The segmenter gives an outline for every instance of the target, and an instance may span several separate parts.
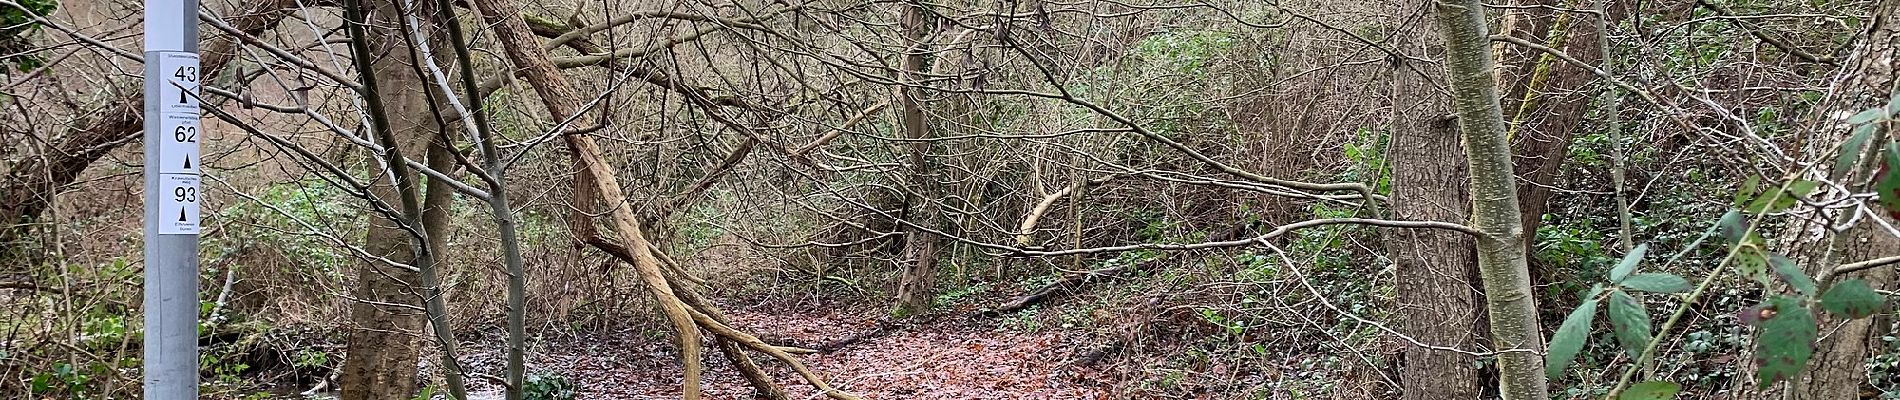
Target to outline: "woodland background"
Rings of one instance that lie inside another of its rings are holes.
[[[585,0],[511,3],[507,0],[206,0],[202,6],[206,202],[200,259],[202,374],[206,398],[1043,398],[1448,399],[1475,398],[1900,399],[1900,360],[1889,303],[1900,242],[1891,213],[1900,207],[1900,149],[1889,129],[1900,106],[1894,61],[1900,45],[1900,1],[1770,0],[1247,1]],[[120,0],[0,0],[0,223],[0,395],[11,398],[131,398],[139,395],[140,303],[141,96],[140,3]]]

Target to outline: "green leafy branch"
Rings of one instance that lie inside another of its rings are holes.
[[[1553,337],[1546,360],[1548,376],[1557,379],[1585,346],[1600,303],[1609,302],[1606,312],[1617,341],[1634,361],[1608,394],[1612,399],[1672,399],[1682,388],[1674,382],[1652,381],[1629,385],[1638,371],[1654,376],[1653,360],[1662,341],[1718,277],[1732,265],[1737,272],[1768,287],[1780,280],[1795,293],[1776,295],[1738,313],[1740,321],[1760,329],[1754,359],[1760,367],[1756,376],[1762,388],[1799,375],[1813,356],[1819,329],[1815,308],[1841,318],[1867,318],[1882,309],[1885,299],[1864,280],[1850,279],[1834,282],[1845,273],[1900,262],[1900,256],[1870,260],[1822,270],[1818,281],[1785,256],[1772,252],[1757,230],[1763,217],[1791,208],[1821,187],[1821,182],[1788,178],[1783,184],[1762,190],[1759,177],[1749,177],[1743,184],[1733,203],[1738,208],[1729,212],[1686,249],[1665,264],[1665,268],[1702,244],[1712,234],[1719,234],[1730,246],[1727,254],[1707,277],[1690,289],[1686,279],[1666,273],[1636,273],[1648,249],[1646,245],[1633,248],[1611,272],[1608,282],[1595,285],[1582,303],[1568,315]],[[1900,109],[1900,95],[1895,96],[1885,105],[1854,114],[1845,121],[1854,128],[1833,163],[1830,177],[1837,180],[1857,169],[1872,174],[1871,182],[1889,216],[1900,217],[1900,173],[1890,173],[1888,166],[1900,165],[1900,144],[1884,140],[1887,145],[1869,149],[1880,133],[1879,124],[1892,120]],[[1681,304],[1656,333],[1652,331],[1650,314],[1633,292],[1682,294]]]

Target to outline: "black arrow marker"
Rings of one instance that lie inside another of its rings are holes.
[[[179,223],[187,222],[185,209],[181,208],[180,216],[178,220]]]
[[[181,85],[179,94],[180,94],[179,100],[178,104],[186,104],[188,99],[186,91]]]
[[[192,168],[191,162],[190,161],[187,157],[184,161],[184,169],[188,169]]]

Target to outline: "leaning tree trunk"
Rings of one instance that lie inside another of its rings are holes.
[[[584,133],[563,133],[562,138],[571,154],[576,172],[576,205],[584,210],[596,205],[609,208],[603,217],[614,232],[610,239],[596,236],[591,220],[582,220],[570,226],[578,238],[634,266],[635,272],[675,330],[684,373],[682,385],[683,399],[701,399],[702,351],[702,329],[710,333],[734,366],[768,398],[785,397],[741,349],[762,353],[782,362],[808,383],[832,399],[855,400],[859,398],[832,387],[790,353],[800,349],[767,344],[755,336],[730,326],[722,312],[696,293],[679,267],[670,263],[646,237],[641,222],[623,193],[614,171],[591,136]],[[472,3],[480,12],[482,20],[491,27],[515,73],[523,76],[538,95],[553,121],[577,120],[583,110],[580,93],[556,68],[521,17],[518,6],[507,0],[477,0]]]
[[[626,200],[611,166],[607,164],[597,143],[585,134],[568,133],[561,135],[576,165],[576,197],[589,194],[595,198],[577,199],[577,207],[588,208],[586,204],[596,204],[609,208],[606,216],[618,242],[633,261],[636,274],[654,297],[662,313],[674,327],[683,370],[682,392],[686,400],[700,399],[704,366],[701,360],[703,350],[702,335],[695,323],[693,313],[681,299],[668,279],[651,241],[646,238],[643,225]],[[584,108],[578,103],[579,91],[561,75],[531,36],[525,22],[513,16],[521,15],[518,7],[507,0],[477,0],[474,5],[481,11],[483,21],[493,26],[508,58],[536,91],[553,121],[576,121]],[[575,221],[571,229],[584,232],[591,230],[591,217]],[[564,131],[574,128],[560,127]]]
[[[1543,400],[1549,398],[1542,356],[1544,345],[1529,276],[1525,250],[1520,241],[1524,233],[1512,165],[1507,126],[1503,118],[1498,97],[1486,17],[1482,2],[1475,0],[1443,0],[1435,3],[1437,22],[1447,46],[1446,68],[1458,127],[1462,134],[1471,180],[1472,227],[1484,234],[1477,239],[1478,266],[1487,304],[1493,348],[1498,349],[1497,361],[1500,377],[1500,393],[1505,400]]]
[[[1815,119],[1822,122],[1806,151],[1810,160],[1828,160],[1851,135],[1851,129],[1838,119],[1868,109],[1885,106],[1890,98],[1900,93],[1900,77],[1896,76],[1895,58],[1900,56],[1900,20],[1900,0],[1880,1],[1873,13],[1875,17],[1845,68],[1828,104]],[[1869,378],[1865,362],[1872,355],[1885,349],[1879,337],[1892,333],[1888,318],[1841,319],[1819,314],[1822,332],[1814,355],[1804,372],[1790,381],[1787,398],[1805,400],[1853,399],[1859,397]],[[1900,239],[1878,226],[1871,218],[1887,218],[1884,212],[1859,215],[1859,221],[1845,232],[1835,232],[1826,228],[1848,222],[1855,215],[1836,212],[1813,219],[1793,232],[1791,243],[1805,244],[1793,250],[1792,257],[1817,275],[1838,265],[1900,254]],[[1848,171],[1828,171],[1827,176],[1845,179],[1842,183],[1856,192],[1869,192],[1880,168],[1880,151],[1870,151]],[[1823,281],[1855,278],[1864,280],[1877,289],[1890,289],[1895,279],[1894,267],[1886,266]],[[1872,122],[1883,125],[1873,138],[1886,138],[1864,145],[1863,149],[1880,149],[1894,137],[1893,122]],[[1836,191],[1819,195],[1837,199],[1849,194]],[[1879,205],[1867,204],[1877,210]]]
[[[1595,76],[1584,67],[1558,60],[1553,55],[1508,43],[1498,43],[1499,65],[1498,71],[1501,107],[1509,127],[1508,136],[1513,147],[1513,166],[1520,179],[1518,187],[1525,246],[1531,246],[1544,214],[1549,210],[1555,181],[1571,141],[1591,101],[1587,88]],[[1598,28],[1593,18],[1580,13],[1555,11],[1561,9],[1581,7],[1578,0],[1515,0],[1510,3],[1518,7],[1507,11],[1499,33],[1557,49],[1582,62],[1597,63],[1602,59]],[[1533,278],[1547,283],[1562,279],[1551,275],[1554,271],[1534,266]]]
[[[907,138],[911,139],[908,156],[911,170],[907,180],[908,206],[904,217],[920,227],[936,227],[938,218],[937,196],[939,183],[930,164],[929,152],[934,142],[928,141],[927,123],[922,100],[927,49],[924,45],[925,38],[930,34],[931,26],[922,4],[914,4],[904,7],[901,24],[907,42],[901,68],[898,91],[898,101],[901,106],[901,125]],[[936,266],[940,241],[936,235],[915,227],[906,227],[904,261],[908,262],[900,278],[897,297],[898,306],[892,311],[895,316],[916,315],[927,311],[933,299],[937,270]]]
[[[1410,58],[1431,59],[1443,57],[1443,42],[1428,29],[1411,28],[1411,32],[1394,35],[1403,41],[1393,45],[1408,58],[1393,66],[1389,156],[1391,164],[1391,194],[1388,202],[1392,218],[1402,220],[1461,222],[1469,219],[1465,159],[1455,127],[1445,116],[1451,111],[1448,99],[1436,90],[1444,80],[1429,64],[1411,62]],[[1472,279],[1476,274],[1477,262],[1473,239],[1464,233],[1432,229],[1385,229],[1385,246],[1395,265],[1398,316],[1402,333],[1426,344],[1476,350],[1479,305]],[[1403,350],[1404,361],[1400,375],[1404,400],[1470,399],[1479,397],[1482,383],[1476,369],[1476,358],[1468,354],[1408,345]],[[1431,0],[1403,1],[1400,16],[1425,11]]]
[[[353,295],[359,300],[351,305],[351,320],[355,326],[349,333],[345,360],[338,376],[342,399],[411,399],[418,386],[417,364],[425,320],[424,299],[418,294],[425,283],[421,274],[416,270],[366,260],[358,267]],[[370,74],[376,75],[375,90],[382,103],[390,125],[386,127],[398,143],[396,150],[402,154],[427,155],[427,163],[432,169],[445,170],[453,164],[442,144],[437,142],[439,127],[431,111],[430,86],[414,70],[416,64],[402,28],[403,9],[392,0],[383,0],[370,5],[367,41],[376,58],[370,61]],[[363,247],[366,252],[421,269],[420,261],[411,234],[402,227],[403,222],[381,216],[373,217]],[[422,202],[420,219],[429,249],[445,249],[452,188],[439,179],[429,179]],[[404,194],[388,173],[378,173],[370,194],[383,204],[401,204]],[[404,171],[406,181],[418,183],[420,175],[394,164],[395,171]],[[381,171],[376,165],[369,166],[372,171]]]

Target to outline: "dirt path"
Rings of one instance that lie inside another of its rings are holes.
[[[1058,332],[1026,334],[973,323],[959,318],[945,318],[932,323],[896,328],[826,353],[803,356],[807,365],[837,388],[871,399],[1106,399],[1110,386],[1065,366],[1074,349]],[[667,332],[631,332],[545,342],[531,351],[530,371],[558,372],[574,381],[580,399],[679,399],[680,374],[671,346],[665,343]],[[874,321],[862,315],[820,310],[768,310],[761,307],[727,309],[736,324],[776,343],[812,348],[878,329]],[[751,388],[713,351],[709,357],[705,388],[708,399],[743,400],[752,399]],[[822,399],[822,395],[776,362],[759,359],[796,399]],[[469,358],[476,370],[499,372],[499,354],[490,352]]]

